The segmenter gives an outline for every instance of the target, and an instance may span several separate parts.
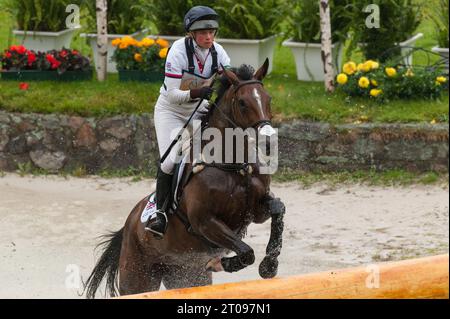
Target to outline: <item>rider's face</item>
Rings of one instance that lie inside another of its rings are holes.
[[[212,47],[214,39],[215,39],[216,30],[212,29],[208,29],[206,30],[202,30],[194,31],[194,38],[196,42],[200,47],[208,49]]]

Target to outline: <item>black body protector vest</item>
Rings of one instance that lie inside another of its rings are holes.
[[[195,74],[194,55],[195,53],[193,43],[193,39],[189,37],[185,37],[185,43],[186,53],[188,60],[188,70],[183,70],[180,88],[182,90],[189,90],[211,85],[212,81],[213,81],[218,70],[218,55],[214,45],[210,48],[210,52],[212,57],[211,76],[208,78]],[[165,83],[163,85],[166,90],[167,90]]]

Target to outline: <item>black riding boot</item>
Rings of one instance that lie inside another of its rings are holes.
[[[150,218],[145,226],[145,230],[152,232],[155,238],[162,239],[166,231],[168,222],[166,211],[168,207],[170,193],[173,175],[169,174],[165,174],[159,167],[157,175],[156,196],[156,202],[157,210]]]

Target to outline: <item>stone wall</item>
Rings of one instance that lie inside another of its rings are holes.
[[[95,173],[103,169],[125,169],[132,167],[148,169],[155,165],[158,157],[153,118],[150,114],[119,116],[100,119],[61,115],[21,114],[0,111],[0,170],[13,171],[21,164],[31,163],[35,166],[50,171],[69,170],[79,167],[85,167],[89,173]],[[326,171],[341,170],[376,169],[382,170],[398,168],[419,171],[434,170],[448,172],[448,145],[449,127],[445,124],[432,125],[424,124],[374,124],[340,125],[335,126],[324,123],[294,122],[279,124],[279,168],[288,168],[296,170],[322,170]]]

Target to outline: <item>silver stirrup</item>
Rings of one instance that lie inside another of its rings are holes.
[[[158,210],[152,215],[147,223],[148,224],[152,218],[157,218],[155,217],[159,214],[164,216],[165,222],[165,230],[167,227],[168,220],[167,215],[164,211]],[[161,233],[150,228],[146,226],[144,228],[145,230],[157,235],[161,236],[162,238],[164,235],[164,233]]]

